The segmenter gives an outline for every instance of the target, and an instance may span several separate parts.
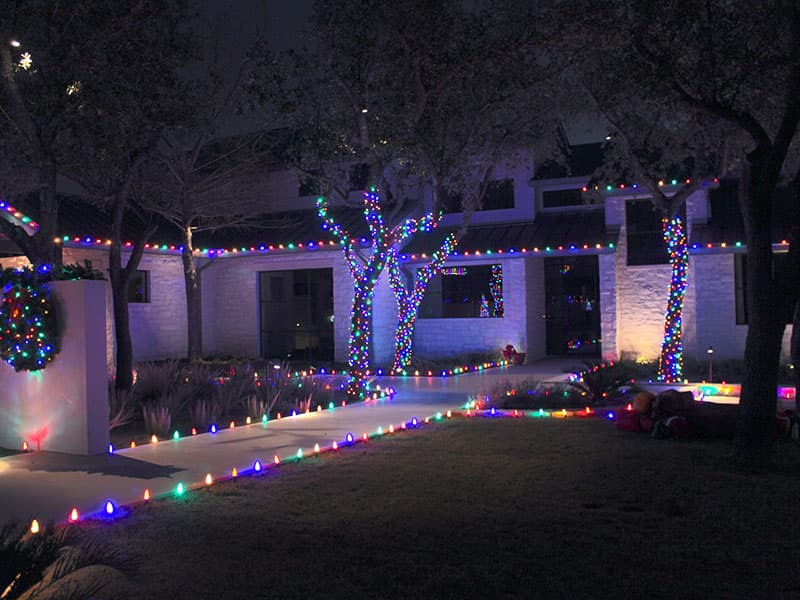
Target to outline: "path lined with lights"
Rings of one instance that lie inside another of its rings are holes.
[[[339,451],[348,446],[367,443],[375,437],[390,435],[413,435],[414,431],[458,415],[517,416],[546,417],[605,416],[592,413],[555,413],[489,412],[487,408],[467,404],[470,396],[508,379],[510,375],[564,380],[564,363],[550,361],[539,365],[485,370],[446,378],[383,377],[378,380],[384,389],[390,386],[398,390],[397,396],[271,420],[221,427],[216,432],[173,438],[114,451],[106,455],[85,457],[43,452],[32,452],[0,459],[0,523],[14,517],[38,529],[51,521],[59,523],[87,518],[115,518],[126,513],[131,505],[156,499],[176,497],[221,481],[247,476],[269,477],[271,472],[285,464],[312,458],[318,453]],[[480,414],[476,407],[487,410]]]
[[[112,454],[84,457],[42,452],[30,452],[0,459],[0,524],[13,517],[28,522],[35,518],[43,527],[48,521],[63,522],[102,514],[108,509],[115,514],[129,504],[155,498],[173,496],[229,478],[254,474],[267,477],[276,464],[304,460],[319,452],[331,451],[347,443],[349,433],[355,445],[378,435],[398,435],[402,432],[426,426],[425,419],[447,418],[448,411],[460,411],[469,397],[498,377],[505,379],[512,371],[502,368],[443,378],[381,377],[382,387],[394,386],[400,392],[394,397],[261,422],[221,426],[215,434],[185,435],[131,448],[115,449]]]

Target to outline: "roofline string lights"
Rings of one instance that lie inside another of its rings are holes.
[[[670,219],[662,219],[663,236],[667,246],[671,267],[671,276],[669,292],[664,324],[664,333],[659,360],[657,380],[667,383],[674,383],[683,380],[683,357],[682,314],[687,284],[687,277],[689,258],[688,247],[683,220],[677,215]]]
[[[0,200],[0,211],[11,217],[14,223],[25,229],[30,234],[32,234],[39,230],[40,226],[28,216],[23,213],[5,201]]]
[[[637,183],[628,184],[624,183],[614,185],[608,184],[604,186],[597,184],[592,187],[593,191],[598,191],[602,190],[607,192],[611,192],[615,190],[624,190],[629,189],[638,191],[640,187]],[[693,181],[689,178],[682,180],[677,179],[665,180],[659,180],[657,183],[658,187],[666,187],[684,185],[690,185]],[[589,186],[582,186],[581,191],[585,193],[589,191]],[[715,176],[711,181],[715,184],[719,184],[719,179]],[[703,181],[702,186],[707,187],[710,183],[707,181]],[[643,192],[647,193],[647,188],[645,187]]]

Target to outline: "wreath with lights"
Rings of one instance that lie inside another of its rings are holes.
[[[28,269],[17,271],[8,269],[1,274],[3,295],[0,305],[0,357],[17,371],[37,371],[43,369],[55,358],[59,348],[54,305],[49,288],[37,277],[37,273]]]
[[[0,357],[18,372],[43,370],[53,360],[60,350],[60,338],[57,324],[55,300],[47,283],[57,279],[102,279],[102,274],[87,266],[73,265],[65,266],[56,274],[45,265],[36,270],[28,269],[6,269],[0,273],[0,288],[2,292],[0,303]]]

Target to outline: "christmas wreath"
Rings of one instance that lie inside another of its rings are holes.
[[[79,265],[65,265],[60,271],[55,273],[45,265],[35,270],[29,268],[19,269],[6,269],[0,273],[0,288],[2,295],[0,302],[0,357],[17,371],[37,371],[43,369],[53,360],[60,350],[60,341],[56,318],[55,301],[47,284],[56,279],[102,279],[102,275],[88,264],[84,267]]]
[[[49,289],[38,273],[29,269],[18,270],[6,269],[1,276],[3,296],[0,305],[0,357],[17,371],[36,371],[42,369],[53,360],[58,351],[59,343],[53,302]]]

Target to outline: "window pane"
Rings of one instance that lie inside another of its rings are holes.
[[[482,210],[494,210],[514,208],[514,183],[513,179],[504,179],[490,182],[487,187],[482,204]]]
[[[502,286],[502,265],[479,265],[471,266],[445,268],[442,273],[432,280],[427,290],[419,311],[419,318],[502,318],[504,313]]]
[[[649,200],[626,201],[627,255],[627,265],[636,265],[668,264],[669,260],[662,232],[662,217]],[[686,213],[684,208],[681,213]]]
[[[552,208],[570,206],[580,206],[584,204],[581,189],[568,189],[566,190],[547,190],[542,193],[542,204],[543,208]]]
[[[149,271],[137,270],[131,278],[128,291],[128,303],[150,303],[149,276]]]

